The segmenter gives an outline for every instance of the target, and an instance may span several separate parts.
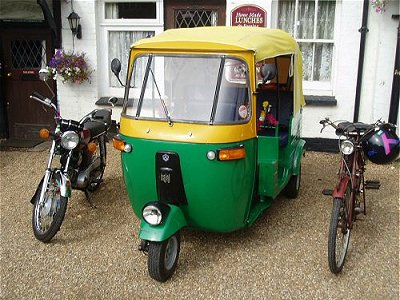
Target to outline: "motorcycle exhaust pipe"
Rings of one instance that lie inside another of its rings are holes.
[[[82,171],[78,174],[76,182],[76,188],[78,188],[83,189],[87,187],[90,181],[91,173],[95,170],[99,168],[100,168],[101,162],[100,158],[98,157],[96,157],[85,170]]]

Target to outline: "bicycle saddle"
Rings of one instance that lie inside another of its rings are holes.
[[[361,122],[354,123],[346,121],[338,124],[337,127],[338,127],[335,132],[337,136],[343,135],[344,133],[348,133],[355,132],[359,134],[361,134],[373,128],[373,125],[366,124]]]

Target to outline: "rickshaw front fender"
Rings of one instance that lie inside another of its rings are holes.
[[[166,240],[178,231],[184,227],[187,226],[187,222],[181,209],[174,205],[169,205],[170,209],[166,217],[161,224],[153,226],[149,224],[143,220],[141,220],[141,223],[139,237],[140,239],[149,241],[160,242]]]
[[[302,139],[300,139],[297,146],[296,147],[295,153],[293,157],[293,167],[292,165],[293,170],[292,174],[294,175],[298,175],[300,171],[301,164],[301,160],[304,153],[304,149],[305,141]]]

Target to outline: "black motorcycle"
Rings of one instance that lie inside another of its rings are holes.
[[[54,133],[50,133],[47,129],[42,129],[39,134],[43,138],[52,138],[52,143],[46,171],[31,201],[33,205],[32,224],[35,237],[42,242],[49,242],[59,230],[63,221],[66,212],[68,200],[71,196],[71,190],[76,189],[84,191],[87,199],[92,207],[94,206],[90,199],[91,193],[98,189],[101,183],[106,165],[106,151],[107,133],[111,125],[112,109],[96,109],[86,115],[79,121],[63,119],[59,114],[55,105],[51,100],[34,91],[29,97],[54,110],[56,125]],[[46,82],[49,76],[47,70],[41,70],[38,75]],[[56,156],[60,157],[59,163],[55,168],[52,161]],[[115,98],[109,101],[112,106],[115,102]]]

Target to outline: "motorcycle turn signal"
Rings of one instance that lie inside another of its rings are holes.
[[[45,128],[41,128],[43,129],[40,129],[39,133],[39,137],[42,139],[48,139],[50,135],[49,130]]]

